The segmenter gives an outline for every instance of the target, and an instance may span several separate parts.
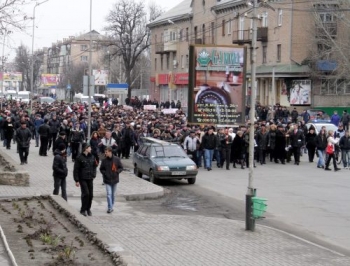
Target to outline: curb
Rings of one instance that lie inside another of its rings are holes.
[[[77,210],[72,207],[63,199],[59,196],[54,195],[50,196],[52,200],[56,202],[61,207],[68,212],[75,216],[75,219],[85,226],[88,230],[94,233],[97,239],[99,239],[108,246],[106,247],[110,253],[115,252],[119,256],[121,261],[123,265],[128,266],[141,266],[140,262],[129,252],[123,249],[120,243],[117,242],[108,235],[96,227],[96,225],[89,221],[89,219],[81,215]]]

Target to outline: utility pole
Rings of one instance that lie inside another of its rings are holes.
[[[253,231],[255,230],[255,220],[252,216],[252,199],[255,195],[254,180],[254,127],[255,113],[256,91],[256,61],[257,53],[256,55],[257,43],[257,8],[257,0],[253,0],[252,25],[252,44],[250,49],[252,49],[251,56],[251,91],[250,124],[251,122],[249,133],[249,180],[247,192],[246,197],[246,230]]]
[[[91,108],[92,110],[91,103],[91,87],[92,83],[91,81],[93,77],[92,74],[92,32],[91,34],[92,28],[92,0],[90,0],[90,31],[89,36],[90,40],[89,45],[89,60],[88,87],[88,105],[89,103],[88,110],[88,134],[87,139],[90,139],[91,131]]]

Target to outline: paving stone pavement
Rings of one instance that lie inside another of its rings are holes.
[[[7,253],[5,249],[4,243],[3,242],[1,238],[0,240],[0,265],[3,266],[11,266],[11,264]]]
[[[135,212],[126,201],[117,200],[115,211],[111,214],[106,214],[106,203],[97,199],[93,203],[93,216],[87,218],[121,244],[139,260],[141,265],[148,266],[184,266],[208,265],[251,266],[334,266],[350,265],[350,258],[315,245],[279,231],[257,224],[255,233],[244,230],[244,222],[226,219],[197,216],[167,215],[151,215],[140,212]],[[75,198],[68,201],[71,206],[78,208],[80,201]]]
[[[92,209],[94,216],[83,219],[88,219],[111,237],[123,245],[123,249],[130,252],[140,261],[140,265],[151,266],[184,266],[206,265],[263,266],[335,266],[350,265],[350,258],[276,230],[258,225],[255,233],[244,231],[244,222],[225,219],[196,216],[168,215],[152,215],[134,210],[123,197],[118,197],[115,210],[112,214],[106,214],[105,188],[101,185],[102,181],[100,173],[95,182],[95,196]],[[31,146],[28,164],[23,167],[30,172],[30,187],[25,188],[5,186],[0,186],[0,197],[27,196],[45,194],[51,194],[53,189],[52,166],[53,156],[43,157],[38,156],[38,148]],[[159,187],[126,173],[121,176],[121,181],[118,187],[118,195],[134,195],[164,191]],[[68,203],[78,211],[80,206],[80,190],[74,186],[72,175],[73,162],[68,162],[69,172],[67,188],[69,197]],[[10,151],[0,147],[0,152],[5,152],[19,164],[19,157],[14,147]],[[0,241],[0,259],[4,247]]]
[[[5,153],[11,157],[17,164],[16,166],[29,172],[30,176],[30,186],[28,187],[0,186],[0,197],[5,197],[26,196],[52,194],[53,190],[52,164],[53,160],[52,151],[49,151],[47,157],[43,157],[38,155],[39,148],[32,145],[29,151],[28,164],[21,167],[18,153],[16,153],[16,145],[12,145],[11,150],[8,150],[4,147],[0,147],[0,152]],[[163,196],[164,192],[162,187],[153,184],[126,173],[122,173],[120,176],[120,182],[118,185],[118,195],[132,199],[155,198]],[[69,173],[67,179],[67,192],[68,196],[75,196],[80,197],[80,188],[76,188],[73,178],[73,166],[74,164],[69,157],[67,163]],[[102,185],[102,176],[97,170],[97,176],[94,183],[94,197],[106,196],[105,186]]]

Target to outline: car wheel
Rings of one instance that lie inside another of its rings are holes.
[[[153,170],[150,170],[149,175],[149,181],[154,184],[156,183],[156,178],[154,174]]]
[[[139,170],[136,164],[135,163],[134,169],[134,173],[137,177],[142,178],[142,174]]]
[[[188,183],[191,184],[195,184],[196,180],[195,176],[194,178],[188,178]]]

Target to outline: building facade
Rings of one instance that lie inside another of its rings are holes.
[[[291,0],[259,1],[256,20],[257,24],[257,35],[256,88],[257,102],[263,105],[272,105],[279,103],[284,106],[300,105],[317,107],[330,106],[346,106],[350,101],[350,83],[347,87],[346,76],[339,74],[339,67],[345,59],[335,57],[336,52],[330,53],[326,56],[322,56],[320,49],[330,49],[323,43],[342,42],[348,37],[346,24],[342,23],[336,10],[341,9],[342,2],[337,0],[319,1]],[[179,100],[186,105],[188,89],[189,45],[194,44],[235,45],[245,45],[250,50],[252,39],[252,9],[249,1],[237,0],[184,0],[182,3],[165,13],[147,26],[151,29],[151,55],[152,69],[150,94],[161,101],[172,100]],[[252,82],[250,78],[250,52],[247,54],[246,97],[249,103],[250,89]]]

